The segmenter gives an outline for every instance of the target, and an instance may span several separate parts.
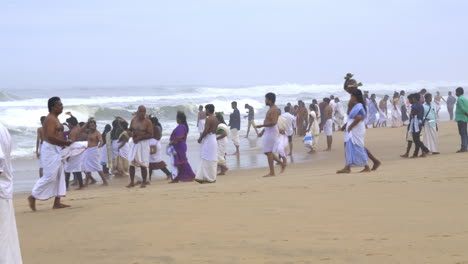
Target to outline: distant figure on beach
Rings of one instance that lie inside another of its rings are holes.
[[[199,137],[198,142],[201,146],[200,154],[201,160],[195,179],[199,183],[216,183],[217,171],[218,158],[217,139],[216,134],[218,126],[218,121],[214,114],[215,108],[213,104],[209,104],[205,106],[207,119],[204,130],[201,136]],[[240,113],[239,116],[240,119]],[[231,129],[232,132],[232,126]]]
[[[435,103],[437,117],[439,120],[439,113],[441,109],[441,103],[442,101],[446,102],[446,101],[441,95],[439,91],[437,91],[436,94],[433,99],[434,105]]]
[[[168,153],[171,157],[172,169],[172,179],[171,183],[176,183],[180,181],[185,182],[194,181],[195,175],[189,163],[186,155],[187,151],[187,146],[186,142],[189,129],[186,116],[184,112],[178,111],[176,119],[178,125],[173,131],[171,135],[168,149]]]
[[[305,136],[306,131],[308,124],[308,112],[303,101],[299,101],[299,111],[297,117],[297,126],[298,124],[297,132],[298,136],[302,136],[301,137]]]
[[[391,113],[392,117],[392,127],[395,128],[401,127],[403,124],[401,113],[399,99],[400,101],[400,96],[398,92],[395,92],[393,96]]]
[[[312,145],[310,146],[310,150],[311,151],[307,152],[311,154],[316,152],[316,149],[318,145],[319,139],[320,130],[319,125],[319,119],[317,115],[318,109],[318,105],[316,104],[311,104],[309,107],[310,112],[309,113],[309,126],[307,130],[307,131],[311,133],[312,139]]]
[[[336,130],[340,130],[344,123],[345,112],[344,107],[339,98],[337,96],[334,100],[335,104],[334,109],[334,117],[333,117],[335,128],[334,126],[334,131]]]
[[[405,91],[403,90],[401,90],[399,96],[399,105],[401,113],[401,117],[403,124],[407,124],[406,123],[409,119],[407,112],[407,101],[405,97]]]
[[[75,183],[79,185],[78,189],[82,189],[85,187],[83,182],[82,171],[82,163],[84,153],[79,155],[73,156],[68,158],[64,166],[65,176],[65,182],[67,190],[70,184],[70,177],[72,173]],[[80,141],[78,139],[80,133],[80,129],[78,121],[75,116],[71,116],[66,119],[69,129],[68,139],[72,142]]]
[[[146,106],[140,105],[137,110],[136,115],[132,120],[130,124],[130,135],[133,140],[133,144],[131,144],[130,149],[128,161],[130,162],[130,184],[126,186],[129,188],[136,186],[134,180],[136,167],[140,167],[142,179],[141,183],[140,188],[145,188],[147,184],[147,177],[149,164],[150,148],[150,140],[153,136],[153,127],[151,122],[146,116]]]
[[[281,116],[285,118],[287,122],[287,126],[286,135],[288,138],[289,151],[288,153],[289,157],[291,154],[292,156],[293,144],[294,126],[296,122],[296,117],[294,116],[290,113],[291,109],[291,106],[287,106],[283,109],[285,110],[283,114]]]
[[[455,121],[457,122],[459,132],[461,139],[461,149],[456,152],[458,153],[468,152],[468,135],[467,131],[468,113],[468,101],[464,95],[464,90],[461,86],[456,89],[457,102],[456,107],[455,117]]]
[[[344,89],[344,90],[350,94],[359,87],[357,81],[353,79],[352,80],[353,74],[349,73],[345,76]],[[372,154],[366,147],[365,149],[370,160],[371,159],[372,160],[374,164],[371,171],[375,171],[381,166],[381,162],[374,156]],[[348,106],[348,114],[353,109]],[[343,127],[344,130],[347,127]]]
[[[112,168],[112,158],[111,156],[112,152],[110,134],[111,130],[111,126],[108,124],[106,124],[104,130],[102,134],[102,138],[103,142],[101,148],[101,163],[102,169],[106,177],[110,176],[110,168]]]
[[[427,92],[427,91],[424,87],[419,93],[420,98],[419,99],[419,104],[422,104],[420,105],[424,104],[425,100],[425,95]]]
[[[278,157],[282,162],[282,164],[286,165],[287,163],[287,159],[288,139],[287,135],[288,125],[288,120],[284,117],[282,116],[281,111],[282,110],[278,109],[279,112],[278,123],[277,122],[279,132],[278,137],[277,139],[274,153],[278,153]]]
[[[258,137],[258,130],[256,127],[255,120],[254,122],[255,116],[254,108],[248,104],[245,104],[245,109],[247,109],[248,110],[247,115],[248,121],[246,138],[248,138],[251,126],[252,127],[254,128],[257,135]]]
[[[324,111],[323,116],[325,116],[325,122],[323,128],[324,134],[327,138],[327,147],[326,151],[331,151],[333,139],[333,111],[332,106],[328,103],[330,103],[330,99],[328,98],[324,98]]]
[[[88,138],[87,139],[88,143],[88,147],[83,155],[83,170],[85,171],[86,177],[85,185],[88,185],[89,180],[96,183],[96,181],[92,176],[92,172],[97,172],[100,176],[102,180],[104,186],[108,185],[105,175],[100,164],[101,156],[101,152],[100,148],[103,142],[101,133],[96,129],[96,122],[94,119],[90,119],[82,130],[87,131]]]
[[[42,126],[37,129],[36,148],[36,156],[39,161],[39,177],[41,178],[43,175],[43,167],[40,156],[41,156],[40,154],[43,141],[43,124],[46,117],[45,116],[41,116],[40,121],[41,125]]]
[[[150,140],[150,144],[149,175],[149,179],[151,182],[153,171],[156,170],[161,170],[166,176],[168,181],[171,177],[171,172],[167,168],[167,164],[163,161],[162,156],[163,151],[162,146],[160,141],[162,137],[162,126],[159,122],[159,119],[156,117],[151,117],[150,120],[153,126],[153,136]]]
[[[426,92],[425,97],[425,104],[423,105],[424,109],[424,119],[423,121],[424,125],[424,129],[425,135],[423,140],[424,144],[429,150],[433,154],[439,154],[438,143],[437,111],[437,107],[436,104],[432,103],[432,94]]]
[[[234,155],[238,155],[240,154],[239,149],[240,144],[239,133],[241,124],[241,119],[240,112],[237,107],[237,103],[238,102],[234,101],[230,104],[233,110],[233,112],[230,116],[229,123],[230,131],[230,135],[236,149],[236,152],[232,154]],[[215,119],[214,115],[213,117],[213,121]]]
[[[36,199],[45,200],[55,197],[53,208],[58,209],[65,208],[71,206],[61,203],[61,197],[66,196],[66,189],[61,152],[62,147],[69,146],[73,142],[64,140],[61,130],[61,125],[58,116],[63,112],[63,105],[59,97],[53,97],[48,100],[49,115],[46,118],[43,125],[44,131],[44,138],[42,150],[44,170],[44,175],[36,183],[32,190],[32,194],[28,198],[30,209],[36,212]]]
[[[119,177],[127,177],[129,170],[129,159],[130,145],[129,140],[130,142],[130,136],[128,133],[128,122],[124,120],[119,120],[119,131],[120,133],[117,140],[117,156],[116,156],[114,176]]]
[[[279,136],[279,130],[277,124],[279,116],[279,110],[275,104],[276,99],[276,95],[273,93],[267,93],[265,96],[265,103],[269,108],[264,121],[263,125],[258,125],[257,128],[264,128],[264,131],[262,131],[261,135],[263,138],[263,153],[267,156],[270,172],[263,177],[268,177],[275,176],[274,161],[278,162],[282,166],[281,173],[285,170],[286,166],[274,153],[276,141]]]
[[[217,139],[216,137],[217,142],[218,152],[218,166],[221,172],[217,175],[225,175],[228,170],[226,163],[226,154],[228,139],[229,131],[228,127],[225,122],[223,115],[220,113],[216,113],[216,117],[219,123],[217,129],[216,133]]]
[[[407,145],[406,152],[403,154],[399,156],[403,158],[408,158],[413,144],[413,139],[412,134],[410,131],[410,127],[408,124],[405,140],[406,139]],[[412,104],[415,94],[410,94],[407,98],[410,104]],[[419,94],[417,94],[416,95],[419,99]],[[411,124],[411,120],[410,118],[410,122]]]
[[[201,136],[201,134],[204,130],[206,119],[206,115],[204,109],[202,105],[200,105],[198,109],[199,111],[198,110],[197,124],[198,132],[199,132]]]
[[[376,100],[376,96],[375,94],[371,94],[369,106],[368,111],[367,123],[368,125],[371,124],[373,128],[375,128],[378,121],[377,118],[378,109],[378,105]]]
[[[366,109],[363,96],[360,90],[358,89],[351,92],[351,98],[349,104],[351,108],[348,115],[345,138],[345,157],[346,161],[345,168],[336,172],[339,173],[351,173],[351,167],[365,167],[361,172],[371,172],[370,168],[368,165],[368,156],[364,146],[365,142],[366,127],[364,122],[366,114]]]
[[[409,130],[412,134],[413,141],[415,145],[415,150],[412,158],[417,158],[420,149],[422,149],[422,153],[421,157],[426,157],[429,152],[430,152],[428,148],[424,145],[420,138],[423,125],[424,115],[424,109],[423,105],[419,101],[420,97],[418,94],[414,94],[413,97],[410,118]]]
[[[389,96],[387,95],[385,95],[383,99],[379,102],[379,119],[378,126],[381,127],[387,127],[388,113],[387,105]]]
[[[11,162],[12,140],[7,128],[5,128],[0,122],[0,246],[0,263],[11,264],[22,264],[22,259],[18,236],[16,224],[15,213],[13,202],[13,168]]]
[[[447,105],[447,109],[449,114],[450,120],[451,122],[454,118],[454,107],[457,101],[456,96],[455,98],[452,94],[452,92],[448,92],[448,96],[446,101]]]

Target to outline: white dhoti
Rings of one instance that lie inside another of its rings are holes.
[[[79,172],[81,172],[83,168],[82,163],[83,165],[83,153],[75,156],[71,156],[65,164],[64,167],[64,171],[68,173]]]
[[[197,125],[198,131],[199,133],[203,133],[205,127],[206,119],[202,119],[204,120],[199,120]]]
[[[96,146],[94,147],[87,148],[83,155],[83,170],[86,172],[97,172],[102,171],[102,168],[100,164],[102,150]]]
[[[151,154],[150,152],[150,155],[149,162],[152,163],[158,163],[163,161],[162,158],[162,147],[160,141],[153,138],[151,139],[150,140],[150,147],[154,147],[156,148],[156,152]]]
[[[275,152],[279,154],[279,156],[286,157],[287,149],[289,142],[288,143],[288,138],[287,136],[283,134],[279,134],[277,141],[275,145]]]
[[[271,127],[265,127],[265,131],[263,135],[263,152],[266,153],[274,152],[275,151],[275,147],[279,134],[279,130],[276,124],[275,126]]]
[[[119,140],[113,140],[111,141],[112,151],[112,158],[113,160],[117,159],[117,158],[119,154],[119,152],[118,148],[120,144],[118,141]]]
[[[101,165],[106,165],[108,162],[107,147],[106,145],[108,144],[103,145],[100,149],[101,154],[100,157],[100,161]]]
[[[386,113],[384,113],[379,107],[379,118],[378,123],[381,124],[388,121],[387,120],[388,118]]]
[[[131,164],[131,166],[148,168],[149,166],[150,152],[150,141],[149,139],[147,140],[142,140],[135,144],[135,143],[131,144],[129,153],[128,160]]]
[[[42,159],[41,156],[43,155],[40,155],[42,151],[41,150],[42,146],[42,142],[39,146],[38,151],[40,156],[39,157],[39,168],[42,169],[43,167]]]
[[[325,123],[323,129],[325,135],[328,136],[332,136],[333,134],[333,121],[332,119],[328,119]]]
[[[217,148],[218,158],[218,164],[225,164],[226,162],[226,153],[228,140],[227,137],[225,137],[217,141],[217,145],[218,149]]]
[[[424,144],[429,150],[431,152],[439,152],[438,147],[438,132],[436,126],[432,127],[429,123],[430,122],[426,122],[424,126],[424,136],[423,140]]]
[[[53,197],[64,197],[66,194],[66,188],[65,181],[63,164],[62,160],[61,147],[53,145],[45,141],[44,140],[42,150],[42,159],[44,167],[43,170],[43,176],[36,183],[32,190],[32,196],[39,200],[47,200]]]
[[[175,180],[177,177],[178,173],[178,169],[176,165],[175,164],[175,157],[173,157],[177,154],[173,146],[169,146],[169,144],[166,148],[166,153],[170,158],[171,172],[172,180]]]
[[[239,146],[240,144],[239,134],[239,130],[235,128],[230,130],[230,135],[233,142],[235,146]]]
[[[22,260],[20,248],[17,231],[13,201],[10,199],[6,199],[0,198],[0,263],[11,264],[21,264]]]
[[[216,182],[218,157],[216,134],[209,134],[204,137],[201,144],[201,162],[196,176],[196,180],[200,181],[209,182]]]

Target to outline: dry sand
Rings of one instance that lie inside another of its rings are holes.
[[[63,201],[72,205],[71,209],[51,210],[52,200],[38,203],[38,212],[29,212],[25,195],[15,195],[18,229],[25,263],[244,263],[468,263],[468,193],[467,154],[454,154],[460,144],[455,123],[442,123],[440,127],[441,155],[412,160],[399,158],[405,147],[404,128],[393,129],[389,128],[368,130],[366,146],[384,162],[379,171],[365,174],[354,173],[347,175],[336,175],[335,171],[342,168],[344,163],[342,133],[336,133],[333,152],[317,154],[321,160],[289,166],[285,173],[273,178],[262,178],[267,168],[229,172],[229,176],[219,177],[217,184],[201,185],[193,183],[167,184],[162,181],[154,182],[146,189],[126,189],[123,184],[114,183],[111,187],[93,187],[88,190],[70,192]],[[297,149],[304,149],[296,139]],[[321,138],[320,146],[324,147],[325,139]]]

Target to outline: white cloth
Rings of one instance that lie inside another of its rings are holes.
[[[430,152],[439,152],[438,147],[438,136],[437,127],[431,126],[428,121],[426,121],[424,127],[424,136],[423,141],[425,146],[428,148]]]
[[[230,135],[233,142],[235,146],[239,146],[240,144],[239,134],[239,130],[235,128],[230,130]]]
[[[0,198],[0,263],[5,264],[21,264],[22,260],[16,225],[15,213],[12,199],[6,199]]]
[[[218,157],[217,142],[215,134],[208,134],[202,139],[201,146],[201,151],[200,155],[202,160],[201,161],[199,168],[197,172],[196,179],[203,181],[212,182],[216,181],[217,169]]]
[[[152,163],[158,163],[162,161],[162,152],[161,145],[160,141],[153,138],[151,139],[150,140],[150,148],[154,146],[155,148],[156,146],[156,152],[152,154],[150,152],[150,158],[149,162]]]
[[[334,121],[337,127],[337,129],[339,129],[343,126],[345,114],[344,108],[342,103],[341,102],[337,102],[335,106],[334,117]]]
[[[65,164],[64,168],[65,172],[70,173],[77,172],[81,172],[83,169],[83,153],[80,154],[75,156],[70,157],[66,163]]]
[[[137,144],[133,143],[130,145],[130,149],[128,157],[128,160],[131,164],[131,166],[140,167],[149,167],[150,151],[150,141],[148,138],[147,140],[143,140],[138,142]]]
[[[174,157],[177,153],[174,147],[168,145],[166,148],[166,154],[170,157],[171,173],[172,174],[171,176],[172,180],[175,180],[178,174],[178,169],[176,165],[175,167],[175,157]]]
[[[38,160],[39,162],[39,168],[43,169],[41,168],[43,168],[42,159],[41,161],[41,157],[40,155]],[[41,153],[42,143],[41,142],[38,148],[39,156]]]
[[[32,196],[39,200],[47,200],[53,197],[64,197],[66,194],[66,189],[63,165],[61,147],[54,145],[44,141],[42,151],[44,168],[43,169],[43,176],[36,183],[32,190]]]
[[[13,193],[13,170],[11,162],[11,137],[7,129],[0,123],[0,198],[7,199],[12,199]]]
[[[206,119],[201,119],[203,120],[199,120],[197,125],[198,131],[199,133],[203,133],[205,127],[206,121]]]
[[[133,141],[131,138],[123,147],[118,150],[118,155],[116,156],[119,156],[128,160],[129,159],[130,147],[132,144],[133,146]]]
[[[225,164],[226,160],[226,155],[228,139],[229,138],[225,137],[217,141],[217,145],[218,149],[217,154],[218,152],[218,163],[223,164]],[[220,123],[218,126],[218,130],[223,129],[221,130],[226,131],[227,134],[229,134],[229,130],[226,124]]]
[[[291,114],[292,113],[287,112],[280,115],[283,117],[287,120],[288,127],[286,133],[287,136],[293,136],[294,132],[294,128],[296,121],[296,117]]]
[[[366,129],[365,122],[361,120],[356,126],[355,125],[351,131],[347,130],[344,137],[344,142],[347,142],[350,138],[352,141],[352,143],[358,146],[363,147],[365,146],[365,139]],[[350,126],[354,121],[354,119],[348,119],[347,124],[347,128],[351,127]]]
[[[118,141],[119,140],[113,140],[111,141],[112,149],[112,159],[116,160],[119,155],[119,151],[118,148],[120,144]]]
[[[323,129],[325,135],[328,136],[332,136],[333,134],[333,121],[332,119],[328,119],[325,123]]]
[[[265,131],[263,135],[263,152],[266,153],[275,152],[275,147],[277,140],[277,139],[279,136],[279,130],[277,125],[270,127],[265,127]]]
[[[70,146],[63,149],[62,149],[61,153],[62,159],[63,160],[67,159],[69,157],[73,157],[82,154],[86,149],[88,145],[88,142],[86,141],[79,141],[71,144]]]
[[[107,148],[107,144],[103,145],[100,149],[101,154],[100,157],[100,161],[101,165],[107,164],[108,162]]]
[[[276,142],[275,148],[275,152],[279,154],[279,156],[286,157],[287,149],[289,142],[288,143],[288,138],[287,136],[283,134],[279,134],[279,135]]]
[[[278,129],[280,133],[286,133],[288,129],[288,120],[282,116],[279,116],[277,123]]]
[[[378,108],[379,112],[379,118],[378,123],[381,124],[385,122],[387,122],[388,117],[387,114],[382,111],[383,110],[379,108],[381,107]]]
[[[97,172],[102,171],[102,166],[100,165],[101,155],[101,149],[96,146],[94,147],[87,148],[83,155],[83,170],[86,172]]]

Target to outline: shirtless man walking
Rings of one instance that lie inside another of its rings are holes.
[[[102,137],[100,133],[96,128],[96,121],[92,119],[87,122],[87,124],[81,129],[87,131],[87,135],[88,147],[84,153],[83,162],[83,167],[86,174],[86,180],[85,185],[88,185],[89,180],[95,181],[92,176],[92,172],[98,172],[101,178],[103,183],[102,185],[107,186],[108,184],[101,166],[100,161],[101,152],[100,148],[103,142]]]
[[[197,119],[197,128],[200,135],[203,133],[205,125],[206,119],[206,115],[204,111],[202,110],[204,109],[202,105],[200,105]]]
[[[140,105],[137,110],[136,115],[132,120],[130,126],[130,135],[133,139],[133,144],[130,151],[129,155],[130,169],[130,183],[126,188],[130,188],[135,186],[134,180],[135,176],[135,167],[140,167],[143,180],[140,186],[141,188],[145,188],[148,183],[147,178],[150,156],[150,140],[153,136],[153,127],[151,122],[146,116],[146,110],[145,106]]]
[[[74,180],[78,182],[79,186],[78,190],[83,189],[84,187],[81,170],[82,168],[82,164],[83,154],[80,155],[69,157],[67,161],[64,166],[65,170],[65,177],[66,187],[68,190],[69,186],[70,174],[73,173]],[[73,142],[79,141],[80,130],[81,130],[78,124],[78,120],[73,116],[72,116],[66,120],[69,128],[70,128],[69,136],[69,140]]]
[[[44,116],[43,115],[40,119],[41,125],[42,126],[37,129],[36,149],[36,156],[38,160],[39,158],[39,176],[42,177],[43,175],[43,166],[40,157],[42,144],[43,142],[43,127],[44,121],[46,117]]]
[[[283,173],[287,165],[277,157],[274,153],[275,148],[275,144],[279,135],[279,130],[277,124],[279,118],[280,112],[275,103],[276,99],[276,95],[273,93],[267,93],[265,96],[265,104],[270,107],[266,115],[263,125],[258,125],[257,128],[265,128],[260,134],[263,138],[263,153],[267,156],[270,172],[263,177],[270,177],[275,176],[274,161],[281,164],[281,173]]]
[[[333,140],[333,108],[330,104],[330,99],[328,98],[324,98],[324,102],[326,105],[324,111],[325,120],[326,120],[323,128],[325,136],[327,137],[327,147],[326,151],[331,151],[332,144]]]
[[[63,111],[63,105],[59,97],[53,97],[48,100],[49,113],[44,122],[43,128],[44,138],[42,150],[44,170],[44,175],[36,183],[32,190],[32,194],[28,198],[30,208],[34,211],[36,211],[36,199],[45,200],[55,197],[53,208],[58,209],[69,207],[69,205],[62,204],[60,199],[66,195],[66,190],[61,152],[62,147],[69,146],[73,142],[63,140],[63,136],[61,130],[61,124],[58,117]]]
[[[202,184],[205,183],[215,183],[217,175],[218,151],[216,136],[216,133],[219,122],[214,114],[215,108],[213,104],[209,104],[205,106],[207,119],[204,130],[202,134],[198,140],[198,143],[201,144],[201,162],[199,166],[196,176],[195,181]]]

